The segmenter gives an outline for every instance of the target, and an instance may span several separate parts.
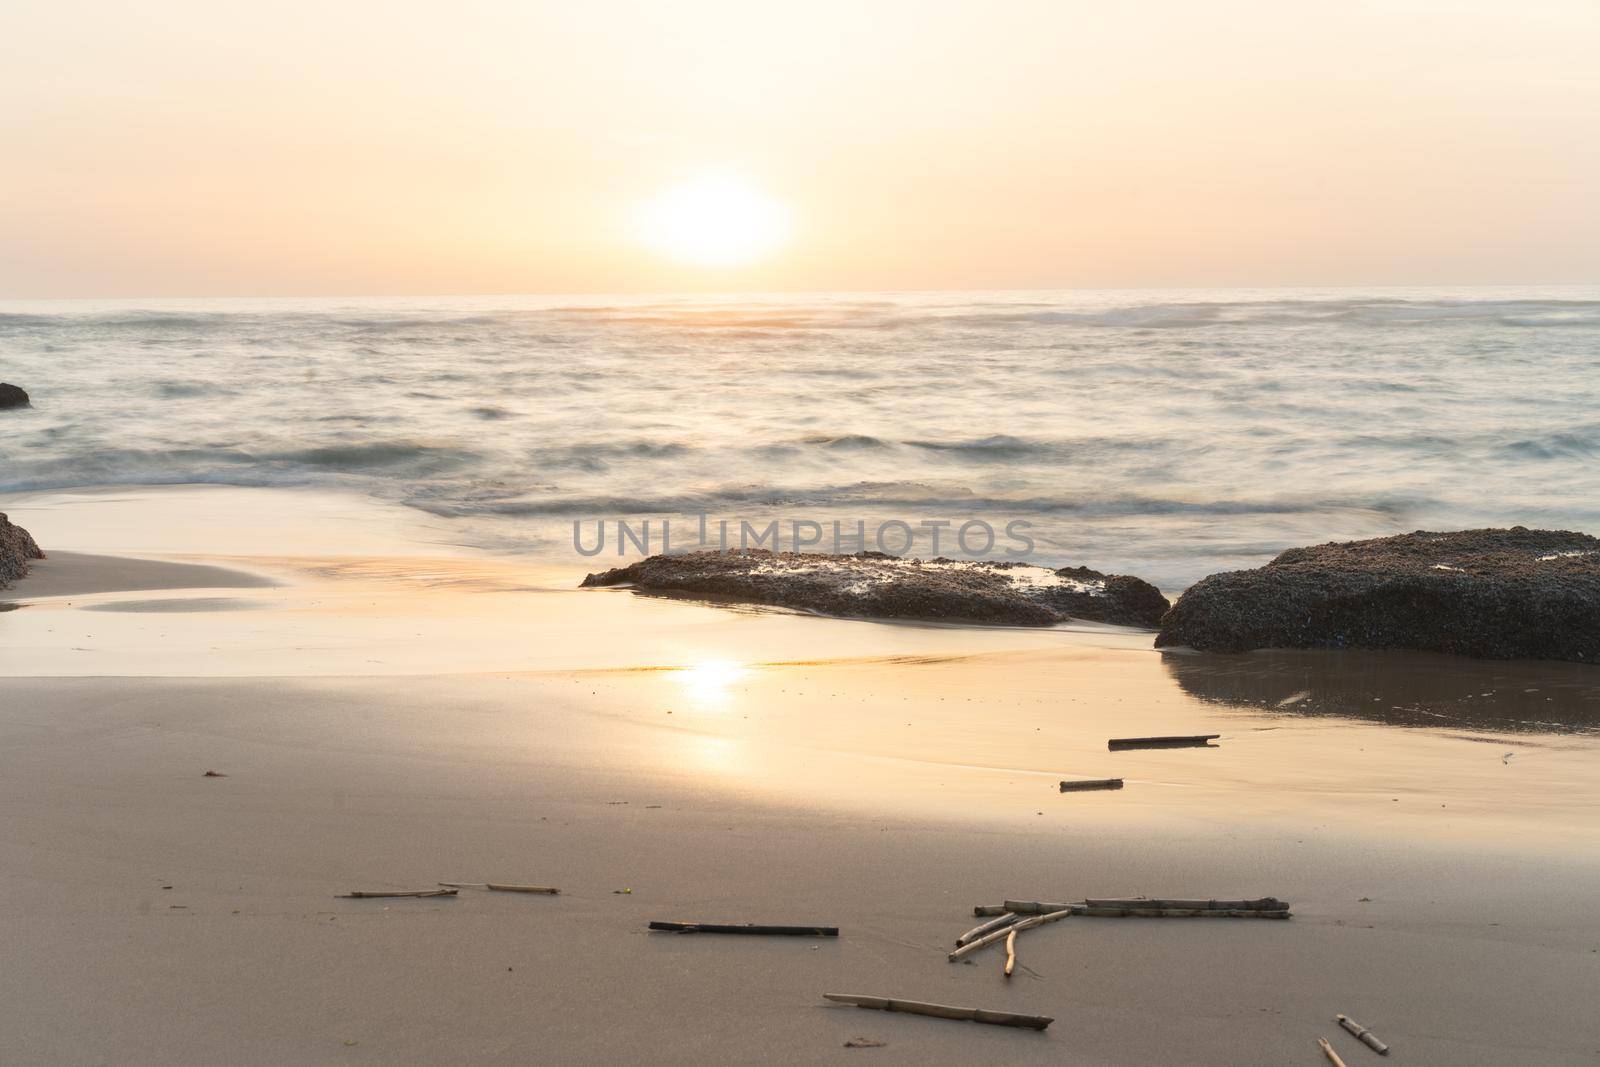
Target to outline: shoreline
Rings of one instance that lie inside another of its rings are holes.
[[[40,595],[17,583],[24,609],[0,615],[0,818],[17,1018],[0,1050],[21,1060],[226,1059],[241,1062],[488,1058],[815,1061],[866,1055],[897,1063],[959,1057],[1106,1064],[1308,1062],[1336,1011],[1353,1015],[1415,1061],[1587,1063],[1600,1039],[1581,991],[1600,982],[1600,951],[1587,895],[1600,871],[1600,741],[1583,724],[1594,698],[1579,665],[1452,664],[1421,656],[1344,657],[1320,671],[1304,657],[1163,654],[1114,629],[998,630],[877,624],[563,588],[561,569],[470,553],[446,555],[347,500],[317,504],[317,514],[351,513],[353,553],[327,553],[338,527],[308,533],[304,556],[242,537],[198,554],[189,528],[160,551],[165,508],[205,509],[206,494],[120,491],[101,498],[115,524],[86,497],[40,515],[77,533],[44,580],[61,581],[84,550],[122,549],[212,568],[258,583]],[[1123,895],[1266,896],[1293,902],[1290,923],[1073,920],[1020,939],[1023,972],[1007,985],[990,950],[955,965],[943,957],[979,902]],[[1043,1035],[823,1006],[822,991],[860,992],[1057,1016]],[[649,919],[839,924],[839,943],[647,934]],[[463,893],[453,900],[335,901],[334,894],[459,880],[555,883],[560,897]],[[1216,749],[1107,752],[1112,736],[1221,732]],[[1389,699],[1448,717],[1404,726],[1350,712]],[[271,491],[229,491],[235,524],[282,500]],[[1058,794],[1058,778],[1125,776],[1116,793]],[[1495,728],[1560,703],[1566,731]],[[859,1034],[889,1042],[865,1054],[842,1045]]]

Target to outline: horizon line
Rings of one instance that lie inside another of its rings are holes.
[[[1600,280],[1577,281],[1497,282],[1454,283],[1450,282],[1320,283],[1207,285],[1064,286],[736,289],[656,290],[652,289],[443,292],[400,292],[205,294],[26,296],[0,294],[0,303],[195,300],[356,300],[617,297],[711,298],[781,296],[883,294],[1076,292],[1080,293],[1197,291],[1372,289],[1479,289],[1600,287]]]

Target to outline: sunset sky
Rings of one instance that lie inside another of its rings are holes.
[[[154,1],[136,4],[24,0],[9,7],[0,54],[0,297],[368,294],[1571,282],[1600,282],[1600,4],[1592,0],[1406,0],[1333,4],[1169,0],[1126,3],[681,0],[655,3]]]

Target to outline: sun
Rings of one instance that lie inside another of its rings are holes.
[[[651,247],[679,262],[702,267],[734,267],[755,263],[779,249],[791,236],[793,221],[790,207],[736,174],[707,173],[683,181],[666,189],[642,205],[639,214],[640,237]]]

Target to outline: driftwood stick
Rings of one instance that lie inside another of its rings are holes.
[[[652,930],[685,933],[708,933],[832,937],[839,937],[839,928],[822,926],[797,926],[742,924],[716,924],[712,923],[651,921],[647,927]]]
[[[1337,1014],[1336,1019],[1343,1028],[1376,1052],[1381,1055],[1388,1055],[1389,1047],[1375,1036],[1371,1031],[1357,1023],[1352,1019],[1342,1014]]]
[[[982,924],[968,931],[957,938],[955,942],[957,947],[993,931],[1008,926],[1020,918],[1018,914],[1011,912],[1005,912],[998,917]]]
[[[1015,943],[1017,931],[1013,928],[1009,931],[1005,942],[1006,958],[1004,969],[1004,977],[1011,978],[1016,961]]]
[[[493,883],[487,883],[487,889],[491,891],[555,895],[560,893],[559,888],[543,886]]]
[[[1112,750],[1134,748],[1191,747],[1212,747],[1207,742],[1221,738],[1220,734],[1203,735],[1167,736],[1109,739],[1108,748]]]
[[[1224,910],[1287,910],[1290,904],[1272,897],[1251,900],[1215,900],[1148,898],[1089,898],[1084,901],[1086,906],[1101,908],[1142,908]]]
[[[1318,1043],[1327,1058],[1334,1067],[1348,1067],[1334,1050],[1326,1039],[1318,1037]]]
[[[1068,781],[1064,780],[1059,783],[1059,791],[1063,793],[1076,791],[1099,790],[1114,790],[1123,788],[1124,780],[1120,778],[1083,780]]]
[[[824,999],[838,1003],[852,1004],[860,1008],[917,1014],[955,1020],[964,1020],[996,1025],[1043,1030],[1054,1021],[1051,1017],[1024,1015],[1007,1012],[860,995],[823,993]]]
[[[1083,907],[1074,909],[1074,914],[1090,917],[1183,918],[1289,919],[1293,913],[1284,909],[1265,910],[1259,909],[1197,909],[1175,908],[1110,908]]]
[[[1249,908],[1225,908],[1115,907],[1090,906],[1086,903],[1051,903],[1032,901],[1005,901],[1008,910],[1024,915],[1035,915],[1066,911],[1072,914],[1091,917],[1186,918],[1210,917],[1225,918],[1257,918],[1286,919],[1292,916],[1286,905],[1272,909]]]
[[[440,886],[460,889],[467,888],[494,891],[557,895],[561,892],[557,887],[495,883],[441,883]]]
[[[978,905],[973,908],[973,913],[975,917],[997,916],[1005,914],[1008,909],[1002,904],[1000,905]]]
[[[347,894],[337,896],[338,899],[398,898],[453,897],[457,895],[458,890],[454,888],[442,889],[410,891],[384,892],[373,892],[353,891]]]
[[[993,932],[966,944],[948,954],[948,960],[953,963],[972,953],[1006,938],[1009,934],[1061,919],[1074,913],[1070,908],[1050,913],[1037,915],[1022,920],[1009,927]]]

